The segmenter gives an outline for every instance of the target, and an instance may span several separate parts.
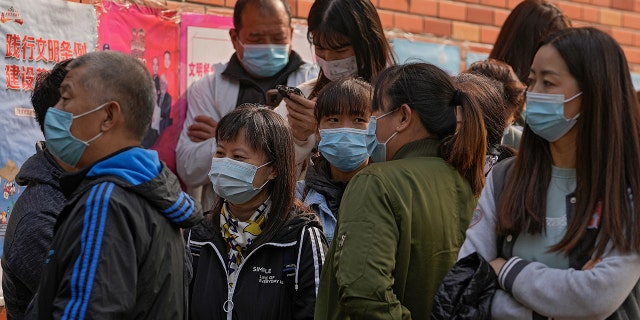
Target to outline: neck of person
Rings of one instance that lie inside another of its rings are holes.
[[[355,169],[351,171],[346,172],[339,169],[330,164],[329,165],[330,169],[331,179],[335,181],[346,182],[350,180],[359,170],[363,168],[368,164],[369,160],[370,159],[367,159],[359,166]]]
[[[244,203],[240,204],[234,204],[230,202],[226,202],[228,208],[233,215],[235,217],[241,221],[245,221],[249,220],[256,211],[269,197],[269,193],[267,189],[263,188],[257,195],[248,201]]]
[[[576,149],[577,129],[574,125],[574,127],[562,137],[556,141],[549,143],[552,160],[553,165],[560,168],[576,168],[576,160],[577,158]]]
[[[77,169],[67,164],[61,160],[54,156],[53,157],[54,159],[59,166],[66,172],[73,172],[77,171]]]

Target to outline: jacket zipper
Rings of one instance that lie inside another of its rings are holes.
[[[298,242],[296,241],[292,242],[286,243],[265,243],[257,247],[246,257],[243,260],[236,271],[234,280],[232,286],[227,282],[228,290],[228,295],[227,299],[223,304],[223,309],[227,314],[227,320],[232,320],[232,311],[234,307],[233,298],[234,292],[237,285],[237,281],[240,273],[243,267],[250,257],[261,248],[265,246],[269,245],[277,247],[288,247],[293,246]],[[221,254],[214,244],[210,242],[203,243],[211,246],[217,254],[220,261],[226,274],[227,272],[227,268],[223,258]],[[227,274],[227,281],[230,279]]]

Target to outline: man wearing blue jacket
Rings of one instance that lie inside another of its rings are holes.
[[[201,211],[191,198],[181,191],[177,178],[159,160],[156,152],[142,149],[140,143],[150,122],[156,97],[153,80],[143,65],[133,57],[113,51],[90,52],[68,64],[68,72],[61,86],[61,98],[57,105],[47,111],[44,126],[47,147],[54,156],[80,171],[61,177],[60,186],[69,203],[58,216],[51,245],[38,291],[27,312],[26,318],[55,319],[103,318],[108,319],[184,319],[187,313],[186,290],[188,283],[184,246],[180,228],[191,227],[202,219]]]

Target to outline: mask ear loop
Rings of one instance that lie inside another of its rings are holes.
[[[72,118],[72,119],[76,119],[81,117],[92,113],[99,110],[105,106],[106,105],[110,103],[110,101],[102,104],[91,110],[84,113],[78,115],[74,115]]]
[[[573,100],[579,96],[580,96],[584,93],[582,91],[569,98],[563,101],[563,103],[565,103],[569,102]]]
[[[269,161],[255,168],[257,173],[257,170],[272,163],[274,161]],[[257,188],[254,188],[254,190],[258,190],[263,188],[265,188],[263,187],[273,179],[267,179],[263,184],[263,185]],[[254,175],[254,180],[255,178],[255,173]]]

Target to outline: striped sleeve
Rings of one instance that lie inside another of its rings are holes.
[[[80,242],[80,252],[73,266],[70,282],[70,287],[71,297],[66,306],[62,318],[63,320],[78,319],[84,319],[86,314],[94,282],[101,249],[108,212],[108,203],[115,184],[108,182],[104,182],[94,186],[91,190],[85,206],[82,232]]]
[[[319,286],[321,272],[325,259],[325,255],[327,248],[327,241],[323,232],[318,227],[305,227],[301,233],[299,242],[296,273],[296,290],[294,294],[294,319],[313,319],[316,298]]]
[[[522,269],[529,264],[529,261],[522,259],[518,257],[512,257],[506,262],[500,270],[498,277],[498,281],[501,288],[507,292],[512,293],[513,282]]]

